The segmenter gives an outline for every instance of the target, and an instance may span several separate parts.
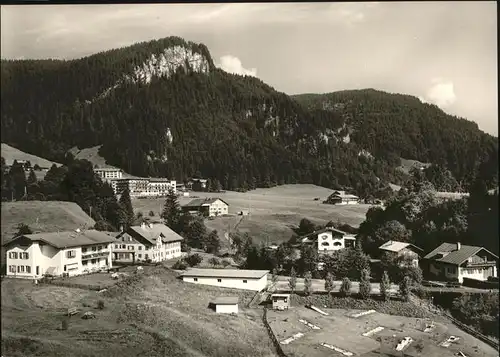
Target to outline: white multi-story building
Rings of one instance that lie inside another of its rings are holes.
[[[123,175],[123,171],[121,169],[115,168],[94,168],[94,172],[101,177],[101,179],[106,181],[116,179],[121,179]]]
[[[171,188],[176,194],[177,190],[176,182],[177,181],[163,178],[149,178],[145,195],[148,196],[153,196],[162,197],[167,195]]]
[[[183,281],[198,284],[208,285],[246,290],[261,291],[267,287],[267,276],[269,272],[268,270],[246,270],[224,269],[204,269],[190,268],[182,274]]]
[[[112,255],[111,251],[114,238],[105,233],[94,230],[80,231],[73,231],[29,234],[19,236],[4,244],[6,254],[7,276],[23,278],[39,278],[44,275],[59,276],[65,274],[72,276],[110,268],[112,267]]]
[[[143,223],[139,226],[133,226],[117,235],[114,244],[113,250],[114,260],[121,261],[145,261],[150,260],[153,262],[158,262],[175,258],[182,256],[181,245],[183,238],[164,224]]]
[[[148,185],[148,179],[142,178],[131,177],[129,178],[114,179],[109,181],[113,190],[115,195],[121,195],[127,188],[131,197],[135,197],[142,196],[147,191]]]

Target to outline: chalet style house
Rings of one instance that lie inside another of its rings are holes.
[[[359,202],[359,197],[351,194],[347,194],[345,191],[339,191],[337,190],[332,193],[323,203],[328,204],[336,204],[341,205],[354,204],[358,204]]]
[[[464,245],[460,243],[443,243],[428,254],[423,258],[424,272],[431,279],[447,281],[457,280],[462,284],[463,278],[467,278],[486,281],[490,277],[497,277],[498,256],[492,253],[483,247]]]
[[[326,227],[326,228],[316,231],[306,236],[301,239],[301,244],[308,244],[313,245],[317,248],[319,253],[327,253],[350,247],[354,247],[356,242],[355,236],[342,231],[332,227]]]
[[[227,215],[229,205],[224,201],[218,198],[207,198],[203,199],[195,199],[191,201],[185,205],[181,207],[184,212],[195,213],[199,213],[207,217],[211,217],[223,215]]]
[[[392,240],[385,243],[378,248],[385,253],[391,255],[395,257],[407,257],[411,259],[411,265],[415,266],[415,267],[419,266],[419,259],[422,257],[423,251],[422,249],[412,244],[404,242],[392,241]],[[404,262],[400,263],[404,265]]]
[[[40,278],[45,275],[52,276],[66,275],[71,276],[94,272],[108,269],[112,267],[112,243],[115,239],[106,233],[94,230],[83,231],[77,230],[73,231],[29,234],[19,236],[4,244],[6,254],[7,276],[22,278]]]
[[[117,235],[114,241],[113,254],[113,259],[117,261],[145,261],[158,262],[175,258],[182,256],[181,245],[183,238],[164,224],[143,223],[139,226],[132,226]]]

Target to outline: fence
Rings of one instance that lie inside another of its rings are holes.
[[[45,281],[40,281],[40,283],[50,284],[52,285],[66,287],[72,288],[76,288],[94,291],[100,291],[110,286],[105,286],[86,284],[77,284],[63,281],[53,280],[47,280]]]
[[[268,309],[264,307],[263,312],[263,322],[273,343],[274,344],[278,354],[281,357],[287,357],[287,356],[282,349],[281,345],[277,339],[269,324],[267,320],[267,313]]]

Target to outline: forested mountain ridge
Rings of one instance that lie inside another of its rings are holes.
[[[102,144],[101,153],[109,163],[136,175],[172,177],[181,180],[196,174],[219,181],[225,189],[264,187],[285,183],[313,183],[332,188],[350,187],[362,197],[383,195],[389,182],[400,183],[405,176],[395,169],[399,156],[418,159],[429,157],[406,149],[412,146],[414,134],[403,127],[393,127],[393,115],[383,116],[378,124],[381,135],[392,136],[395,142],[381,147],[376,142],[367,140],[363,131],[373,132],[371,121],[351,119],[360,116],[356,110],[332,110],[321,107],[308,107],[284,93],[280,93],[256,78],[233,75],[216,68],[208,50],[204,45],[185,41],[177,37],[168,37],[69,61],[47,60],[1,61],[2,142],[62,163],[68,149],[74,146],[84,148]],[[469,156],[480,162],[482,153],[494,144],[479,135],[477,128],[467,127],[462,138],[447,138],[444,132],[436,134],[446,150],[450,147],[472,147]],[[430,151],[430,144],[417,146],[419,150]],[[374,156],[359,155],[366,149]],[[442,163],[451,168],[449,159]]]
[[[456,179],[466,184],[472,182],[474,176],[479,174],[486,180],[489,187],[494,187],[498,179],[498,139],[480,130],[475,122],[447,114],[435,105],[421,102],[416,96],[389,93],[372,89],[362,90],[348,90],[324,94],[302,94],[291,96],[309,109],[323,109],[340,115],[343,119],[351,140],[375,156],[384,157],[391,163],[399,162],[399,157],[432,163],[449,169]]]

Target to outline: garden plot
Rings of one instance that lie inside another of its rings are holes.
[[[321,328],[308,322],[307,320],[299,319],[299,322],[301,322],[311,328],[311,329],[318,330]]]
[[[294,357],[330,357],[353,356],[371,357],[376,356],[400,356],[403,352],[405,356],[418,357],[447,357],[462,356],[457,353],[461,352],[468,357],[497,357],[498,353],[488,345],[461,331],[453,325],[440,320],[432,321],[426,319],[412,318],[376,313],[365,314],[362,319],[351,318],[361,310],[323,309],[330,315],[324,316],[312,310],[302,307],[283,312],[269,311],[268,316],[269,323],[279,341],[289,337],[294,334],[299,332],[304,335],[287,345],[282,345],[285,354]],[[439,345],[453,335],[461,337],[457,343],[452,343],[447,349]],[[299,320],[303,320],[322,328],[318,330],[312,329]],[[434,326],[431,332],[423,332],[429,323]],[[406,337],[406,345],[401,343]],[[400,343],[401,350],[397,349]]]
[[[375,310],[366,310],[368,311],[364,311],[351,315],[351,317],[356,318],[357,318],[367,315],[372,314],[376,312]]]
[[[301,333],[299,332],[288,338],[280,342],[281,344],[286,345],[287,345],[292,342],[304,336],[304,333]]]
[[[452,343],[457,343],[460,339],[460,338],[455,336],[451,336],[448,338],[439,345],[446,348],[450,347]]]

